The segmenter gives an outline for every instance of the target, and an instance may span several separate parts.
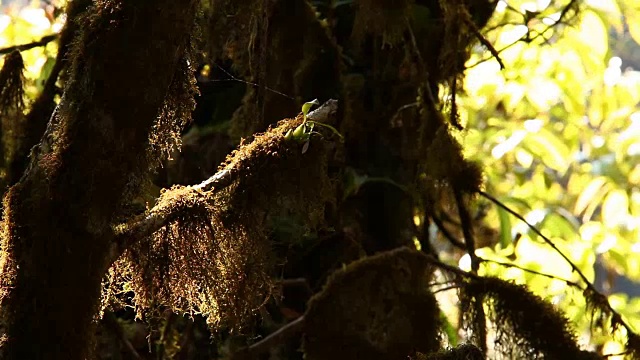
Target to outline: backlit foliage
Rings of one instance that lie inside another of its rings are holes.
[[[487,192],[499,195],[499,199],[522,214],[558,245],[607,296],[612,305],[636,330],[640,330],[639,299],[626,295],[624,290],[636,294],[640,256],[639,228],[640,210],[638,148],[640,117],[640,68],[637,61],[640,40],[637,4],[633,0],[575,2],[581,9],[579,18],[572,18],[573,26],[549,28],[561,14],[558,8],[543,2],[512,1],[501,2],[489,28],[496,27],[485,36],[494,44],[506,66],[503,72],[487,52],[475,52],[467,63],[464,97],[460,99],[462,120],[469,130],[465,137],[465,153],[483,162]],[[605,306],[596,310],[600,331],[590,331],[592,323],[580,293],[559,281],[485,262],[481,273],[515,280],[559,306],[578,327],[581,342],[602,346],[604,354],[624,352],[625,332],[611,336],[610,318]],[[499,240],[478,251],[479,256],[515,264],[565,279],[577,280],[576,276],[562,259],[549,248],[539,243],[537,236],[503,210],[491,209],[486,219],[499,233]],[[532,15],[538,11],[545,16],[525,22],[519,12]],[[625,285],[623,276],[635,283]],[[515,41],[521,37],[531,41]],[[596,277],[594,265],[600,269]]]

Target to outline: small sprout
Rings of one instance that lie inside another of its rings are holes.
[[[306,123],[307,119],[307,115],[309,111],[312,107],[314,105],[320,105],[317,99],[314,99],[313,101],[307,102],[302,105],[302,113],[304,118],[303,122]]]
[[[301,140],[303,137],[306,131],[306,123],[304,123],[300,125],[293,131],[293,138],[297,140]]]
[[[300,143],[304,143],[302,150],[303,154],[307,152],[310,145],[310,138],[312,134],[320,134],[313,130],[316,124],[331,130],[335,134],[339,136],[342,141],[344,137],[333,127],[327,124],[314,121],[308,121],[307,116],[313,105],[320,105],[317,99],[313,99],[315,100],[307,102],[302,106],[302,112],[304,119],[302,124],[301,124],[293,130],[288,130],[284,136],[285,141],[294,140]]]
[[[285,135],[284,137],[285,141],[287,141],[293,138],[292,131],[290,128]]]

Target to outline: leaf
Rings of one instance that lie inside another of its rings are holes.
[[[624,14],[628,28],[629,32],[631,36],[637,44],[640,44],[640,7],[636,4],[635,6],[628,4],[632,6],[625,9]]]
[[[497,207],[500,224],[500,244],[503,249],[507,248],[512,242],[512,227],[510,218],[510,214],[507,211],[500,207]]]
[[[37,80],[36,79],[36,84],[38,88],[38,91],[42,91],[43,88],[52,71],[54,66],[56,62],[56,60],[54,57],[48,56],[40,72],[40,74]]]
[[[627,194],[624,190],[616,189],[609,192],[602,205],[602,219],[606,227],[610,227],[619,225],[625,222],[629,215],[628,211],[629,207],[629,200]]]
[[[600,176],[591,180],[591,181],[584,189],[580,194],[574,206],[574,212],[578,214],[582,213],[592,203],[596,202],[600,202],[600,199],[595,198],[599,195],[600,197],[604,195],[600,191],[607,182],[607,177]]]
[[[584,11],[580,28],[579,36],[584,43],[589,45],[590,50],[598,56],[602,58],[605,56],[608,50],[608,34],[607,29],[602,20],[594,11]]]
[[[314,100],[307,102],[305,102],[302,106],[302,112],[304,117],[304,121],[306,121],[307,115],[309,111],[312,107],[314,105],[319,105],[319,103],[317,99],[314,99]]]
[[[529,133],[522,143],[532,154],[536,155],[537,159],[541,161],[549,167],[562,173],[567,169],[570,158],[570,154],[567,145],[560,140],[554,133],[543,128],[538,133]]]

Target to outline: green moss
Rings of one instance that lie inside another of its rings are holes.
[[[430,352],[439,349],[439,311],[435,298],[428,288],[428,284],[432,271],[425,256],[421,253],[405,248],[394,250],[376,255],[354,262],[335,272],[328,280],[322,291],[312,298],[309,302],[305,318],[304,350],[306,359],[353,359],[357,358],[398,359],[408,356],[415,351]]]

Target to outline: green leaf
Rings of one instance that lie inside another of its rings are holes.
[[[510,214],[507,211],[500,207],[497,207],[500,224],[500,244],[503,249],[507,248],[512,242],[512,227],[510,218]]]
[[[314,100],[307,102],[305,102],[302,106],[302,111],[304,118],[305,123],[306,121],[308,112],[312,107],[314,105],[319,105],[319,103],[317,99],[314,99]]]
[[[570,158],[570,153],[568,148],[565,143],[561,140],[553,133],[543,128],[538,133],[529,133],[522,143],[526,148],[547,166],[562,173],[567,169]]]
[[[608,50],[608,34],[607,29],[602,20],[594,11],[586,11],[583,13],[579,36],[584,43],[589,45],[591,51],[600,57],[604,57]]]
[[[579,214],[586,210],[589,205],[593,203],[599,203],[604,195],[601,190],[607,183],[607,178],[603,176],[593,178],[580,194],[574,206],[574,213]]]
[[[640,44],[640,7],[636,4],[635,6],[628,4],[632,6],[625,9],[624,15],[626,19],[626,22],[628,26],[629,32],[631,36],[637,44]]]
[[[627,194],[624,190],[617,189],[609,192],[602,205],[602,219],[606,227],[611,227],[619,225],[627,219],[629,215],[628,211],[629,207],[629,200]]]

